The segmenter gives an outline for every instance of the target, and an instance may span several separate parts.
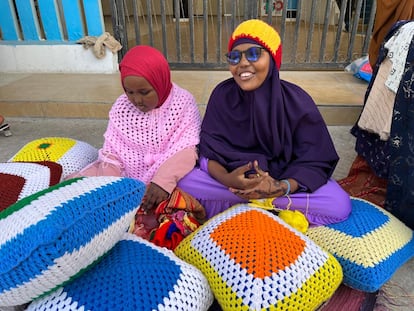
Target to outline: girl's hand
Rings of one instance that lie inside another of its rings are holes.
[[[147,212],[153,209],[169,197],[169,193],[156,184],[151,182],[147,187],[146,192],[144,195],[140,208],[145,212]]]

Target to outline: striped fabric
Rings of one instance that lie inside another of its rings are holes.
[[[92,177],[69,180],[27,197],[6,209],[0,213],[0,306],[10,306],[24,304],[52,290],[80,274],[85,269],[89,267],[116,244],[127,230],[132,220],[140,203],[145,190],[145,185],[141,182],[133,179],[112,177]]]
[[[60,164],[48,161],[42,162],[14,162],[0,163],[0,212],[19,200],[25,197],[47,188],[60,182],[62,174],[62,168]]]
[[[96,148],[85,142],[70,138],[62,137],[44,137],[31,141],[21,148],[8,162],[13,162],[24,161],[28,162],[47,161],[52,161],[60,164],[63,170],[62,175],[62,179],[64,179],[71,174],[79,171],[98,158],[98,151]]]
[[[381,288],[384,283],[389,280],[398,268],[414,256],[414,248],[413,231],[394,216],[385,210],[363,199],[352,197],[352,213],[345,222],[308,229],[307,235],[319,245],[333,254],[342,265],[344,277],[343,283],[360,291],[374,292]]]
[[[175,250],[176,255],[199,268],[206,276],[217,300],[223,310],[314,310],[325,301],[330,298],[342,281],[342,270],[337,260],[331,255],[324,251],[304,235],[287,225],[276,216],[264,210],[243,204],[237,205],[214,217],[181,242]]]
[[[165,248],[156,247],[151,243],[132,234],[126,233],[123,238],[100,262],[77,279],[45,297],[40,298],[29,305],[28,311],[53,310],[57,311],[98,310],[102,311],[127,310],[141,311],[152,310],[178,310],[187,311],[208,310],[213,301],[213,296],[206,279],[200,271],[176,257],[173,253]]]

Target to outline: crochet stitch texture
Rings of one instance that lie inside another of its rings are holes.
[[[352,197],[352,211],[348,219],[340,223],[312,228],[308,230],[307,235],[319,245],[334,255],[340,263],[343,269],[344,277],[343,283],[358,290],[369,292],[374,292],[380,289],[385,282],[389,280],[398,268],[414,256],[414,235],[413,231],[393,215],[381,208],[363,199]]]
[[[171,92],[165,102],[158,108],[145,113],[136,108],[123,93],[116,101],[110,111],[108,126],[104,135],[105,139],[103,152],[116,155],[125,167],[125,176],[138,179],[146,183],[150,182],[161,165],[175,153],[189,147],[195,147],[199,142],[199,132],[201,121],[201,117],[193,95],[187,91],[174,84]]]
[[[233,45],[238,39],[242,38],[246,38],[251,39],[255,41],[259,44],[266,48],[271,54],[273,58],[278,69],[280,69],[282,57],[282,46],[281,39],[278,33],[272,26],[261,20],[253,19],[242,22],[242,23],[237,26],[232,35],[229,41],[228,46],[228,52],[232,49]]]
[[[331,255],[320,248],[308,238],[285,223],[276,216],[259,208],[254,208],[244,204],[239,204],[214,217],[182,241],[175,250],[176,254],[184,260],[194,265],[202,271],[207,278],[217,300],[223,310],[315,310],[318,306],[331,297],[342,281],[342,270],[337,260]]]
[[[60,182],[62,174],[62,168],[60,164],[49,161],[45,161],[41,162],[14,162],[0,163],[0,212],[19,200],[30,195],[47,188]]]
[[[91,178],[71,179],[27,197],[19,201],[0,213],[0,306],[11,306],[24,304],[54,289],[75,277],[95,262],[118,242],[131,223],[145,191],[145,185],[141,182],[133,179],[112,177],[89,177]]]
[[[59,163],[63,168],[62,179],[64,179],[71,174],[79,171],[83,168],[97,159],[98,155],[98,151],[96,148],[85,142],[70,138],[62,137],[44,137],[31,141],[21,148],[8,162],[14,162],[25,161],[29,162],[48,161]]]
[[[64,311],[87,310],[112,311],[129,310],[133,311],[160,310],[203,311],[208,310],[213,301],[213,295],[206,279],[200,271],[176,257],[172,252],[165,248],[157,247],[141,238],[127,232],[122,239],[108,253],[100,262],[77,279],[51,294],[36,301],[29,305],[27,311]]]

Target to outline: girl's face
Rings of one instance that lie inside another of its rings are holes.
[[[147,112],[157,107],[159,101],[157,92],[155,90],[152,86],[145,78],[137,76],[126,76],[123,81],[123,86],[126,94],[128,98],[139,110],[143,112]]]
[[[229,63],[229,69],[233,76],[237,84],[245,91],[251,91],[256,89],[260,87],[265,80],[268,74],[270,63],[270,55],[266,49],[261,48],[258,53],[260,53],[258,59],[255,61],[248,61],[244,52],[242,55],[239,63],[234,65]],[[238,51],[242,52],[246,51],[250,48],[255,47],[261,47],[258,45],[249,43],[245,43],[236,46],[232,51]]]

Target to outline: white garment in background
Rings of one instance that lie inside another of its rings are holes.
[[[378,134],[381,140],[388,140],[390,133],[393,110],[396,94],[384,84],[389,75],[393,65],[388,57],[381,63],[365,104],[364,108],[358,121],[358,126],[362,129]]]
[[[386,85],[396,94],[404,71],[406,60],[411,42],[414,35],[414,21],[405,24],[386,42],[384,46],[388,49],[387,57],[389,57],[392,63],[392,68],[389,77],[387,78]]]

